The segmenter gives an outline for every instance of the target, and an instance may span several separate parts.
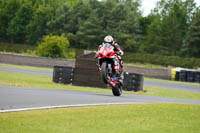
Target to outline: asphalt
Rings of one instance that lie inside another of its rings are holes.
[[[169,82],[162,81],[148,80],[144,80],[144,86],[156,87],[161,88],[172,89],[188,91],[192,92],[196,92],[200,93],[200,85],[188,84],[181,83]],[[25,69],[16,68],[6,67],[0,67],[0,71],[15,72],[23,73],[28,74],[39,75],[48,76],[52,76],[53,74],[52,72],[48,71],[35,70]]]
[[[134,95],[125,95],[125,94],[119,97],[113,96],[112,93],[104,93],[84,92],[78,91],[58,90],[54,90],[38,88],[30,88],[18,87],[4,86],[0,86],[0,112],[4,110],[15,109],[31,108],[40,107],[50,106],[71,105],[75,105],[96,104],[114,104],[119,103],[117,104],[132,103],[134,104],[139,103],[172,103],[191,104],[195,104],[200,105],[200,101],[171,98],[156,97],[152,96]]]

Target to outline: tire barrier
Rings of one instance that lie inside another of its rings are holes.
[[[200,83],[200,72],[195,72],[195,76],[193,77],[195,77],[194,82],[199,83]]]
[[[58,66],[54,66],[53,71],[53,82],[57,83],[70,84],[72,83],[73,79],[73,69],[72,67]]]
[[[194,82],[195,77],[193,76],[195,76],[195,72],[193,71],[187,71],[187,78],[186,76],[187,82]]]
[[[180,76],[180,72],[177,71],[175,74],[175,80],[178,81],[180,77],[179,74]]]
[[[176,81],[191,82],[193,82],[200,83],[200,71],[193,70],[187,69],[182,69],[184,70],[176,71],[175,78]]]
[[[186,82],[187,80],[187,71],[183,70],[181,70],[179,74],[179,81],[181,81]]]
[[[96,53],[91,53],[89,54],[80,56],[76,58],[76,60],[74,72],[74,76],[73,85],[82,86],[96,87],[103,88],[107,88],[107,85],[104,84],[101,77],[100,73],[96,64],[97,63],[97,59],[95,57]]]
[[[133,73],[124,72],[123,86],[123,90],[130,91],[141,91],[143,90],[144,76],[145,75]]]

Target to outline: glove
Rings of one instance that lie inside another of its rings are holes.
[[[118,55],[121,55],[120,51],[118,51],[114,52]]]

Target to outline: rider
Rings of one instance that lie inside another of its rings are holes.
[[[117,73],[119,73],[118,59],[119,61],[120,59],[120,65],[122,66],[123,65],[121,56],[125,53],[120,49],[120,47],[114,40],[112,36],[108,35],[104,38],[104,42],[99,46],[99,50],[101,48],[104,43],[110,43],[114,48],[115,53],[118,55],[118,58],[114,58],[114,68]]]

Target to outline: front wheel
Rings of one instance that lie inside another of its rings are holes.
[[[122,92],[122,85],[121,84],[117,84],[116,87],[112,87],[112,92],[114,96],[121,96]]]
[[[101,74],[102,74],[102,78],[105,84],[108,84],[109,82],[108,68],[107,62],[105,60],[102,64],[101,69],[102,69]]]

